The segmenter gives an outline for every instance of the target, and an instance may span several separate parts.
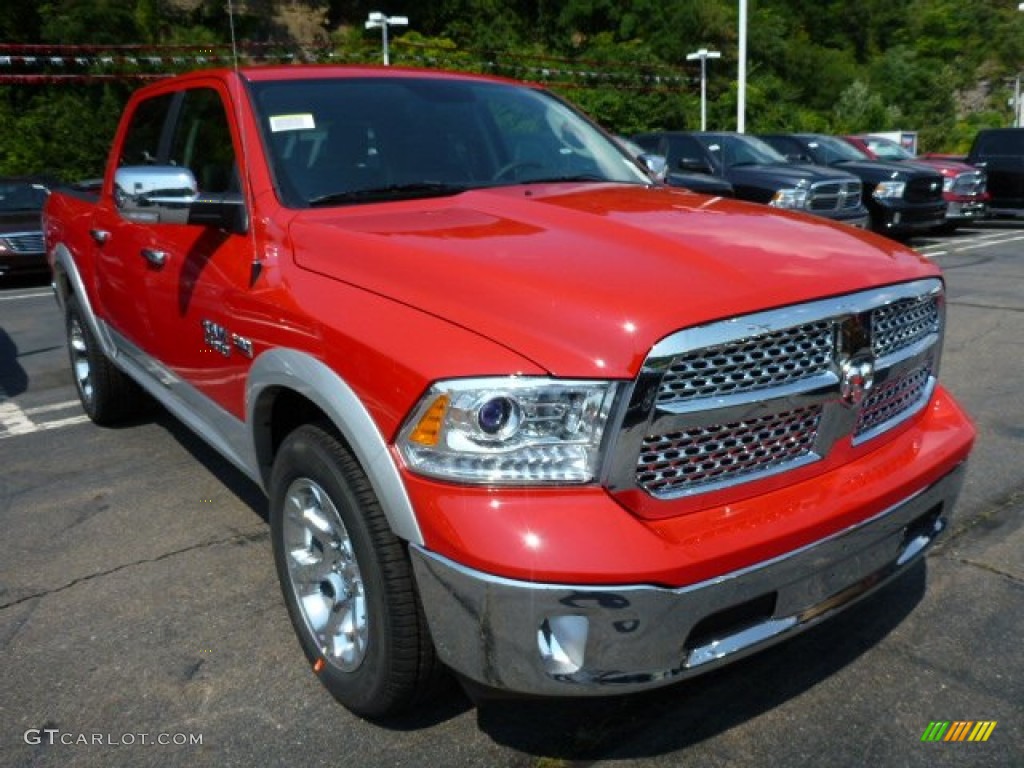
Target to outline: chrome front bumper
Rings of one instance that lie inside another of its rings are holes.
[[[609,695],[657,687],[702,672],[765,647],[812,626],[884,584],[917,561],[946,528],[962,483],[965,466],[961,465],[937,483],[863,523],[783,556],[691,586],[673,589],[643,585],[609,586],[542,584],[505,579],[474,571],[413,545],[411,549],[415,572],[434,642],[443,661],[468,677],[493,688],[542,695]]]

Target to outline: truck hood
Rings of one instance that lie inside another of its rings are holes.
[[[876,182],[886,180],[907,181],[911,179],[926,177],[936,177],[940,175],[936,170],[910,162],[872,160],[864,159],[838,162],[829,167],[843,170],[854,174],[865,180]]]
[[[958,161],[932,158],[917,157],[912,162],[918,165],[927,167],[938,172],[944,176],[949,177],[955,177],[961,174],[968,173],[978,173],[981,169]]]
[[[474,331],[516,352],[556,376],[632,378],[654,342],[679,329],[736,315],[936,274],[937,268],[899,243],[816,218],[674,189],[606,184],[569,185],[516,186],[473,191],[447,198],[303,211],[289,225],[296,261],[300,267],[380,294]]]
[[[831,168],[799,163],[775,163],[732,166],[725,171],[727,178],[735,184],[757,186],[775,190],[785,187],[794,187],[801,181],[811,184],[822,181],[834,181],[855,180],[849,173]]]

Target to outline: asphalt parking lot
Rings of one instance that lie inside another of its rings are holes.
[[[617,766],[1024,766],[1024,515],[1024,226],[990,222],[943,238],[913,240],[911,245],[946,269],[950,304],[941,378],[975,418],[980,433],[951,536],[914,571],[828,623],[775,648],[716,672],[649,694],[602,700],[486,702],[478,707],[456,687],[415,716],[382,725],[359,720],[333,702],[307,668],[289,625],[275,578],[260,491],[165,413],[118,429],[96,429],[80,414],[66,361],[61,320],[44,281],[0,287],[0,766],[531,766],[543,768],[611,763]],[[922,735],[934,721],[996,723],[986,742],[922,742]]]

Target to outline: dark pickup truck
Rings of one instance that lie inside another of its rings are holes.
[[[990,196],[989,213],[996,217],[1024,217],[1024,128],[981,129],[976,136],[966,160],[986,172],[988,180],[988,191]]]
[[[703,174],[721,179],[731,184],[736,198],[767,204],[775,207],[807,212],[860,227],[867,226],[868,213],[861,202],[861,183],[855,176],[844,172],[807,165],[793,165],[763,142],[752,136],[728,132],[652,132],[632,136],[632,140],[646,152],[666,156],[669,173]]]
[[[946,205],[943,196],[943,178],[937,171],[910,163],[897,163],[871,159],[844,140],[827,135],[808,133],[760,135],[761,139],[792,161],[798,163],[814,163],[844,170],[859,177],[863,183],[863,200],[870,214],[870,225],[874,231],[889,235],[895,235],[940,228],[945,224]]]

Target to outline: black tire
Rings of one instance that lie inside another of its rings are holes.
[[[126,420],[141,413],[150,402],[143,390],[131,379],[111,363],[104,353],[83,316],[76,298],[72,295],[68,297],[66,304],[65,322],[66,336],[72,373],[83,409],[92,421],[99,425],[112,425]]]
[[[398,714],[434,691],[444,676],[433,646],[416,589],[408,553],[403,542],[393,534],[379,502],[357,460],[326,424],[300,426],[284,440],[275,459],[270,486],[270,520],[275,562],[284,600],[302,649],[321,682],[340,703],[361,717],[378,718]]]

